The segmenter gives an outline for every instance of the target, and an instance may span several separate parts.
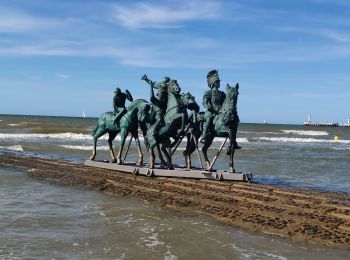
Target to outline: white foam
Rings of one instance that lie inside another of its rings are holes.
[[[90,134],[74,133],[67,132],[67,133],[46,134],[26,133],[19,134],[11,133],[0,133],[0,139],[14,139],[18,140],[22,139],[56,139],[77,140],[92,140],[92,136]],[[245,143],[249,142],[247,138],[237,138],[237,142],[241,143]],[[215,138],[213,142],[220,142],[220,143],[224,141],[224,138]],[[105,135],[99,138],[100,139],[108,140],[108,134]],[[118,141],[120,140],[120,136],[119,135],[114,139]],[[142,141],[144,140],[143,135],[138,138]],[[183,138],[183,142],[187,142],[187,138]],[[129,140],[130,136],[126,139]],[[86,148],[82,148],[83,151]],[[65,147],[68,148],[70,147]]]
[[[9,150],[18,151],[24,151],[21,145],[14,145],[12,146],[0,146],[0,148]]]
[[[19,126],[21,124],[12,123],[10,124],[8,124],[8,126],[15,127],[15,126]]]
[[[306,138],[300,138],[282,137],[261,137],[252,139],[253,140],[261,141],[274,142],[281,142],[300,143],[330,143],[334,144],[338,143],[343,144],[350,144],[350,140],[338,140],[326,139]]]
[[[308,136],[325,136],[329,135],[329,133],[325,131],[319,131],[303,130],[280,130],[283,132],[287,134],[305,135]]]
[[[236,138],[236,141],[239,143],[246,143],[250,141],[246,138]],[[225,139],[226,138],[218,137],[214,139],[213,142],[217,142],[222,143]]]
[[[60,147],[68,149],[77,150],[86,150],[90,151],[93,150],[93,146],[91,145],[59,145]],[[109,150],[109,146],[97,146],[97,150]]]
[[[0,139],[14,139],[18,140],[19,139],[50,139],[48,138],[55,139],[59,139],[80,140],[91,140],[92,136],[88,134],[84,134],[80,133],[81,134],[67,132],[67,133],[46,134],[24,133],[20,134],[10,133],[0,133]],[[101,139],[108,139],[108,135],[104,135],[106,136],[101,137]]]

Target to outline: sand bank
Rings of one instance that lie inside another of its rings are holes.
[[[108,170],[93,168],[60,160],[54,160],[6,155],[0,155],[0,166],[22,170],[33,176],[55,183],[72,186],[82,186],[105,192],[126,196],[131,196],[167,207],[183,209],[199,212],[212,216],[219,220],[247,229],[299,240],[309,241],[311,243],[346,248],[350,250],[350,195],[319,191],[250,183],[220,182],[205,180],[194,180],[159,178],[150,178],[115,172]]]

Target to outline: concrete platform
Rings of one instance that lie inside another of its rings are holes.
[[[240,172],[232,173],[225,171],[218,170],[210,172],[208,171],[203,171],[200,169],[196,169],[188,170],[185,168],[177,166],[172,170],[161,168],[150,169],[145,166],[143,167],[138,166],[134,163],[126,163],[122,165],[119,165],[115,163],[110,163],[107,161],[96,161],[86,160],[84,165],[94,167],[108,169],[117,171],[121,172],[130,173],[136,175],[144,175],[150,177],[164,177],[181,178],[204,179],[234,181],[251,182],[253,177],[251,173]]]

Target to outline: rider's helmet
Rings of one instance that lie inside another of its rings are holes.
[[[121,93],[121,89],[118,87],[117,87],[114,92],[117,96],[118,95]]]
[[[207,77],[207,82],[209,87],[211,88],[213,85],[215,83],[219,81],[220,83],[219,73],[218,75],[218,70],[212,70],[208,72]]]
[[[171,79],[167,76],[166,76],[162,78],[162,82],[163,84],[167,84],[170,80]]]

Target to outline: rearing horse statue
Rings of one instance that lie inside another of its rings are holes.
[[[149,145],[149,168],[154,168],[155,154],[154,149],[157,144],[162,144],[161,150],[164,155],[166,159],[167,169],[173,169],[172,161],[171,156],[167,150],[171,146],[170,138],[177,140],[180,138],[178,137],[184,134],[185,126],[188,122],[188,118],[187,109],[199,111],[199,106],[195,101],[193,96],[189,93],[181,95],[181,89],[178,84],[176,80],[171,80],[168,85],[168,97],[167,106],[164,119],[164,125],[158,132],[158,134],[155,133],[154,128],[151,127],[147,132],[147,137]]]

